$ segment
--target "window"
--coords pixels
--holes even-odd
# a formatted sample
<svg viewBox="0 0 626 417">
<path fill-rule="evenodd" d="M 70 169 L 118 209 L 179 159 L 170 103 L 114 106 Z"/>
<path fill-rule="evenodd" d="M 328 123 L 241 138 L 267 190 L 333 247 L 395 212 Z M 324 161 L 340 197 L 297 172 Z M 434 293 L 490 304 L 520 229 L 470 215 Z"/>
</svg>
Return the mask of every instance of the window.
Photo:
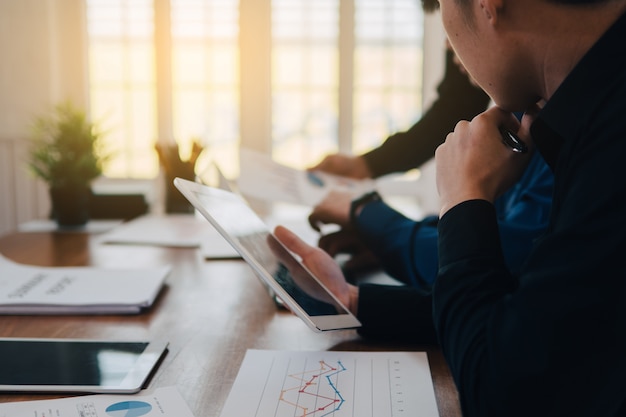
<svg viewBox="0 0 626 417">
<path fill-rule="evenodd" d="M 339 34 L 340 30 L 339 0 L 274 0 L 272 4 L 272 151 L 274 158 L 280 162 L 292 165 L 310 164 L 328 152 L 337 149 L 338 95 L 339 81 Z"/>
<path fill-rule="evenodd" d="M 158 171 L 158 163 L 152 149 L 157 136 L 156 127 L 156 95 L 154 25 L 154 8 L 151 0 L 89 0 L 87 11 L 89 42 L 89 61 L 91 108 L 92 118 L 101 124 L 106 132 L 107 145 L 115 154 L 107 166 L 106 175 L 113 177 L 147 178 L 155 176 Z"/>
<path fill-rule="evenodd" d="M 239 128 L 239 65 L 238 42 L 238 2 L 231 0 L 171 0 L 172 90 L 172 109 L 173 137 L 178 141 L 181 152 L 185 155 L 189 153 L 192 140 L 200 141 L 213 159 L 226 162 L 224 167 L 232 174 L 236 165 L 240 133 Z"/>
<path fill-rule="evenodd" d="M 354 133 L 352 150 L 359 153 L 376 147 L 382 139 L 393 133 L 407 128 L 417 120 L 421 113 L 422 95 L 422 23 L 422 14 L 419 8 L 419 1 L 411 0 L 399 0 L 391 1 L 379 0 L 357 3 L 355 25 L 356 38 L 354 60 Z"/>
<path fill-rule="evenodd" d="M 158 160 L 153 148 L 156 141 L 177 141 L 184 158 L 194 138 L 205 146 L 210 157 L 218 159 L 229 175 L 236 175 L 238 168 L 237 153 L 240 145 L 267 149 L 277 161 L 300 167 L 312 164 L 328 152 L 341 151 L 359 153 L 374 147 L 395 131 L 408 128 L 421 114 L 422 46 L 423 18 L 419 0 L 86 0 L 88 16 L 90 92 L 92 116 L 106 128 L 108 141 L 117 154 L 104 173 L 110 177 L 133 178 L 152 178 L 158 173 Z M 260 126 L 270 126 L 266 133 L 246 133 L 241 127 Z M 251 95 L 243 80 L 252 80 L 260 86 Z M 251 106 L 259 111 L 241 111 Z M 241 40 L 244 30 L 248 43 Z"/>
</svg>

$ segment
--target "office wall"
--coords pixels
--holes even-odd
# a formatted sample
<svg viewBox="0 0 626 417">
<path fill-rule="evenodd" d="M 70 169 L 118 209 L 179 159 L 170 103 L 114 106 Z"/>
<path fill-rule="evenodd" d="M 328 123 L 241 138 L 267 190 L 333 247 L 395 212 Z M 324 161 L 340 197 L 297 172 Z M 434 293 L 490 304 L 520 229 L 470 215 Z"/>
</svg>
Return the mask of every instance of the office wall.
<svg viewBox="0 0 626 417">
<path fill-rule="evenodd" d="M 0 0 L 0 207 L 0 235 L 13 230 L 23 221 L 45 217 L 49 211 L 49 204 L 46 185 L 33 178 L 27 169 L 26 159 L 33 118 L 47 111 L 56 103 L 68 99 L 83 107 L 88 103 L 86 71 L 86 51 L 83 26 L 85 22 L 82 0 Z"/>
</svg>

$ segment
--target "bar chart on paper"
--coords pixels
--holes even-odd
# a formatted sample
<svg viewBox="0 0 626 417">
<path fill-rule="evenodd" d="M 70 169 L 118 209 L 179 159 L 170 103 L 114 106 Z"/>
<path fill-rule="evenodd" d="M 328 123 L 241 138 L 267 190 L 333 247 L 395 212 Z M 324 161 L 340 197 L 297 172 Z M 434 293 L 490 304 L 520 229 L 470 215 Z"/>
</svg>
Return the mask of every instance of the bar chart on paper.
<svg viewBox="0 0 626 417">
<path fill-rule="evenodd" d="M 220 417 L 407 417 L 411 416 L 430 417 L 438 416 L 434 390 L 426 354 L 422 352 L 360 352 L 248 350 Z"/>
</svg>

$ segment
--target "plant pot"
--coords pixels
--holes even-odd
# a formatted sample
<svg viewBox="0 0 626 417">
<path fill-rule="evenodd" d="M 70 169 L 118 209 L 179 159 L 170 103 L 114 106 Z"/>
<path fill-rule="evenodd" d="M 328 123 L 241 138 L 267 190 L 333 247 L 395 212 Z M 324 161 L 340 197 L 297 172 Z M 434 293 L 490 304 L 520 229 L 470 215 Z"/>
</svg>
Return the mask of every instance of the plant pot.
<svg viewBox="0 0 626 417">
<path fill-rule="evenodd" d="M 91 191 L 89 186 L 78 186 L 74 187 L 53 187 L 49 190 L 52 206 L 52 217 L 60 228 L 79 228 L 85 226 L 89 219 L 89 202 Z"/>
<path fill-rule="evenodd" d="M 189 214 L 194 213 L 194 207 L 175 186 L 173 182 L 175 177 L 166 176 L 166 184 L 165 197 L 166 213 L 187 213 Z"/>
</svg>

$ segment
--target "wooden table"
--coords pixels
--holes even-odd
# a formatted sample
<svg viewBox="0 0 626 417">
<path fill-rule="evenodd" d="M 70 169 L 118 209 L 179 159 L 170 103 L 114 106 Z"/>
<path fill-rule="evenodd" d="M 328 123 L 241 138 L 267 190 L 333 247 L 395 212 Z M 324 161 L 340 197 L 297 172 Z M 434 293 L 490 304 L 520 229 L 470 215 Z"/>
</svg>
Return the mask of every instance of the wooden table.
<svg viewBox="0 0 626 417">
<path fill-rule="evenodd" d="M 442 417 L 461 415 L 456 390 L 445 361 L 437 347 L 376 343 L 362 339 L 352 330 L 321 333 L 312 332 L 299 318 L 278 309 L 246 263 L 240 260 L 205 261 L 197 249 L 183 249 L 98 243 L 97 236 L 81 233 L 15 233 L 0 237 L 0 253 L 13 261 L 43 266 L 104 266 L 111 267 L 172 265 L 173 269 L 167 279 L 167 286 L 151 310 L 136 316 L 8 316 L 0 318 L 0 337 L 34 337 L 128 339 L 164 339 L 169 341 L 169 351 L 150 382 L 149 387 L 176 386 L 196 417 L 219 416 L 247 349 L 370 351 L 395 350 L 425 350 L 428 354 L 439 410 Z M 50 395 L 12 395 L 2 394 L 0 402 L 55 398 Z"/>
</svg>

